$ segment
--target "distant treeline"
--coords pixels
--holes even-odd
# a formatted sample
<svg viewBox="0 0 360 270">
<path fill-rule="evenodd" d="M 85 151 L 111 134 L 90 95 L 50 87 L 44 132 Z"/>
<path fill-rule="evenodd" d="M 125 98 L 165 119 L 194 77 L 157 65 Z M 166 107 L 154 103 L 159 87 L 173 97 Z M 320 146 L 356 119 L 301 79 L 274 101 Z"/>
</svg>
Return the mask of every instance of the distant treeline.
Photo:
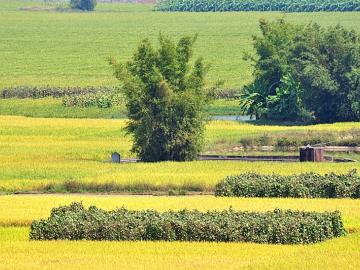
<svg viewBox="0 0 360 270">
<path fill-rule="evenodd" d="M 198 12 L 215 12 L 238 11 L 273 11 L 296 12 L 307 12 L 330 11 L 360 11 L 360 1 L 356 0 L 351 1 L 341 0 L 299 0 L 233 0 L 159 0 L 156 6 L 156 9 L 162 11 L 175 11 Z"/>
</svg>

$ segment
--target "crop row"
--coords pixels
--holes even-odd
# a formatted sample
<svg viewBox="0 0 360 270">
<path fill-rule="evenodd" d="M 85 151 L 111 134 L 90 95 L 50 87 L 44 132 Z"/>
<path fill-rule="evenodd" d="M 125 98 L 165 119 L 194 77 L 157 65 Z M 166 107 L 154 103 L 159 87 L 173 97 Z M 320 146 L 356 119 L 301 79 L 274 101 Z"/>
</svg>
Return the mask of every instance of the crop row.
<svg viewBox="0 0 360 270">
<path fill-rule="evenodd" d="M 63 206 L 53 209 L 50 216 L 47 220 L 34 221 L 31 226 L 30 235 L 30 240 L 55 240 L 59 239 L 76 240 L 108 240 L 112 241 L 121 240 L 135 241 L 142 240 L 189 241 L 243 242 L 297 244 L 313 243 L 344 235 L 345 231 L 339 211 L 319 213 L 288 210 L 284 211 L 277 209 L 263 213 L 235 211 L 231 208 L 230 210 L 201 212 L 196 210 L 167 211 L 162 213 L 152 210 L 135 211 L 122 208 L 111 211 L 106 211 L 93 206 L 87 209 L 80 203 L 73 203 L 69 206 Z"/>
<path fill-rule="evenodd" d="M 158 11 L 175 11 L 198 12 L 215 12 L 238 11 L 273 11 L 296 12 L 308 12 L 331 11 L 360 11 L 360 1 L 348 1 L 328 0 L 324 1 L 316 0 L 304 0 L 300 1 L 296 0 L 266 0 L 262 1 L 256 0 L 160 0 L 155 7 Z"/>
<path fill-rule="evenodd" d="M 253 197 L 288 197 L 321 198 L 342 198 L 346 197 L 353 198 L 360 198 L 360 176 L 353 170 L 346 174 L 339 174 L 331 173 L 323 175 L 312 173 L 305 173 L 297 175 L 283 176 L 274 174 L 268 175 L 263 175 L 255 173 L 247 173 L 234 176 L 229 176 L 217 184 L 215 188 L 215 195 L 220 196 Z"/>
</svg>

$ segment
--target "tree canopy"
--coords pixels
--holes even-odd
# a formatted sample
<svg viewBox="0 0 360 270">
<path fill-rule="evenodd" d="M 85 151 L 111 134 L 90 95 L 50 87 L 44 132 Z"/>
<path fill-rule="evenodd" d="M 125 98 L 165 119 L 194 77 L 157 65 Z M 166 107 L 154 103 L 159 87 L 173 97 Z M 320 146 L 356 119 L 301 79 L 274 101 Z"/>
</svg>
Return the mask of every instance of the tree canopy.
<svg viewBox="0 0 360 270">
<path fill-rule="evenodd" d="M 352 30 L 348 30 L 339 25 L 325 28 L 314 23 L 306 25 L 294 25 L 281 19 L 271 22 L 260 20 L 261 36 L 254 36 L 254 46 L 257 57 L 247 56 L 254 64 L 254 82 L 246 86 L 241 97 L 241 107 L 243 111 L 257 117 L 275 120 L 305 120 L 313 118 L 321 122 L 348 121 L 360 121 L 360 35 Z"/>
<path fill-rule="evenodd" d="M 196 159 L 202 148 L 204 135 L 205 115 L 204 111 L 207 99 L 203 89 L 207 68 L 204 64 L 202 58 L 197 58 L 191 68 L 190 62 L 193 52 L 193 47 L 196 37 L 183 37 L 176 43 L 167 37 L 159 35 L 159 48 L 155 49 L 149 40 L 145 39 L 141 42 L 133 55 L 132 59 L 125 63 L 118 63 L 112 60 L 115 70 L 115 75 L 121 82 L 126 99 L 129 121 L 127 125 L 127 130 L 134 138 L 132 150 L 144 161 L 154 161 L 171 160 L 182 161 Z"/>
</svg>

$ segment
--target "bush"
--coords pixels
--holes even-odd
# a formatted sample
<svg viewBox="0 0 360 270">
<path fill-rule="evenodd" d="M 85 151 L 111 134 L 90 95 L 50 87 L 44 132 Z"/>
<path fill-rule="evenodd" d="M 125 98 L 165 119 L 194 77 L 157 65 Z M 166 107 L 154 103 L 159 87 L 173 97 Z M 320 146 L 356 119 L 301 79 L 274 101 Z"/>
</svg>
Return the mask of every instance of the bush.
<svg viewBox="0 0 360 270">
<path fill-rule="evenodd" d="M 247 197 L 274 197 L 319 198 L 359 198 L 360 182 L 360 178 L 355 169 L 345 174 L 337 174 L 333 173 L 322 175 L 314 173 L 306 173 L 297 175 L 283 176 L 274 174 L 270 175 L 264 175 L 253 173 L 248 173 L 235 176 L 231 176 L 227 177 L 215 186 L 215 196 L 222 196 Z"/>
<path fill-rule="evenodd" d="M 68 95 L 63 98 L 63 106 L 68 107 L 92 107 L 105 108 L 109 108 L 115 105 L 119 104 L 122 98 L 120 95 L 111 93 L 101 92 L 97 92 L 99 93 L 89 93 L 81 95 L 76 95 L 68 96 Z"/>
<path fill-rule="evenodd" d="M 101 210 L 94 206 L 86 210 L 81 203 L 73 203 L 69 206 L 64 206 L 52 209 L 50 217 L 46 220 L 32 221 L 30 235 L 30 240 L 56 240 L 60 239 L 75 240 L 104 240 L 115 241 L 123 240 L 127 241 L 152 240 L 179 241 L 200 241 L 245 242 L 288 244 L 302 244 L 313 243 L 344 235 L 345 232 L 339 211 L 322 213 L 294 211 L 288 210 L 284 211 L 277 209 L 273 211 L 261 213 L 236 211 L 232 209 L 220 211 L 210 211 L 203 213 L 196 210 L 191 211 L 183 210 L 178 212 L 170 211 L 162 213 L 152 210 L 134 211 L 123 208 L 111 211 Z"/>
<path fill-rule="evenodd" d="M 70 0 L 70 4 L 71 8 L 83 10 L 90 11 L 94 10 L 94 9 L 96 5 L 96 0 Z"/>
<path fill-rule="evenodd" d="M 207 94 L 208 96 L 209 97 L 213 99 L 237 99 L 239 96 L 240 89 L 228 89 L 216 88 L 212 88 L 210 89 L 209 89 Z"/>
</svg>

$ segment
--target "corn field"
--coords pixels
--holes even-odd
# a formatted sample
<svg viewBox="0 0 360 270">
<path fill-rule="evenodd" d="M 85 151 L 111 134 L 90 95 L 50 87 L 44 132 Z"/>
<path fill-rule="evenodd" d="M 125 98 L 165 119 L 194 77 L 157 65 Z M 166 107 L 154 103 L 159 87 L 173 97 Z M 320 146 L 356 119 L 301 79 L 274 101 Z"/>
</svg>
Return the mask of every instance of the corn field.
<svg viewBox="0 0 360 270">
<path fill-rule="evenodd" d="M 295 12 L 319 12 L 324 11 L 329 12 L 340 11 L 338 12 L 356 11 L 360 11 L 360 1 L 355 0 L 351 1 L 341 0 L 327 0 L 323 1 L 319 0 L 265 0 L 262 1 L 258 0 L 159 0 L 155 7 L 156 10 L 163 11 L 197 12 L 216 12 L 239 11 L 272 11 Z"/>
</svg>

